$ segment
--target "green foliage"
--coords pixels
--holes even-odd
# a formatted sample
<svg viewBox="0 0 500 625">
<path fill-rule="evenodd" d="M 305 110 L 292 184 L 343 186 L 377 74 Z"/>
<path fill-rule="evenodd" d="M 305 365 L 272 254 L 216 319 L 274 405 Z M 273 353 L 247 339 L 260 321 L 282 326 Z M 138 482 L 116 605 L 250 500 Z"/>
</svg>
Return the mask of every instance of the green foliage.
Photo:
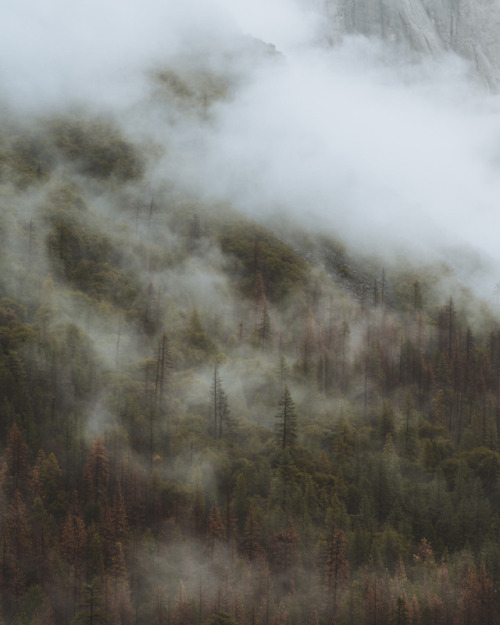
<svg viewBox="0 0 500 625">
<path fill-rule="evenodd" d="M 226 77 L 213 71 L 201 70 L 179 73 L 171 68 L 163 70 L 157 74 L 156 79 L 157 91 L 155 95 L 166 99 L 169 107 L 176 105 L 182 108 L 184 114 L 191 112 L 206 117 L 212 104 L 227 97 L 229 84 Z"/>
<path fill-rule="evenodd" d="M 74 164 L 82 174 L 100 179 L 107 179 L 113 176 L 122 181 L 139 178 L 142 174 L 143 168 L 142 162 L 134 146 L 123 138 L 119 129 L 106 120 L 96 119 L 84 119 L 76 117 L 67 117 L 52 119 L 48 124 L 49 135 L 63 158 L 68 160 Z"/>
<path fill-rule="evenodd" d="M 14 127 L 11 134 L 0 136 L 0 181 L 10 183 L 22 191 L 26 190 L 30 186 L 47 182 L 49 178 L 49 173 L 53 165 L 53 156 L 50 152 L 48 140 L 40 134 L 31 132 L 25 132 L 21 129 Z"/>
<path fill-rule="evenodd" d="M 294 446 L 297 440 L 297 421 L 295 405 L 287 386 L 285 386 L 282 396 L 279 402 L 279 409 L 275 417 L 276 418 L 275 431 L 277 443 L 282 450 Z"/>
<path fill-rule="evenodd" d="M 10 623 L 62 625 L 69 623 L 268 623 L 281 624 L 429 622 L 462 623 L 465 599 L 480 596 L 479 582 L 499 584 L 500 472 L 497 425 L 500 412 L 500 334 L 491 315 L 485 328 L 470 329 L 473 319 L 459 297 L 452 300 L 431 276 L 403 268 L 398 276 L 349 257 L 336 243 L 320 240 L 329 276 L 302 260 L 317 249 L 315 235 L 292 236 L 300 255 L 272 231 L 237 216 L 233 210 L 185 197 L 173 184 L 154 190 L 156 202 L 142 205 L 141 156 L 111 123 L 67 117 L 47 122 L 37 132 L 20 137 L 17 129 L 0 138 L 0 176 L 7 180 L 2 229 L 0 321 L 0 491 L 0 620 Z M 170 101 L 208 115 L 211 101 L 218 98 L 216 83 L 204 102 L 204 78 L 166 72 L 159 80 Z M 239 290 L 205 288 L 205 275 L 219 284 L 237 280 Z"/>
<path fill-rule="evenodd" d="M 240 224 L 231 224 L 224 227 L 219 236 L 219 242 L 224 253 L 235 257 L 240 261 L 240 265 L 235 269 L 234 277 L 239 280 L 239 286 L 242 292 L 248 297 L 253 295 L 257 287 L 259 272 L 262 276 L 266 295 L 270 300 L 279 302 L 289 293 L 305 284 L 307 275 L 307 263 L 287 245 L 281 241 L 268 230 L 252 222 L 247 222 Z"/>
<path fill-rule="evenodd" d="M 478 447 L 469 451 L 456 453 L 450 458 L 441 463 L 441 467 L 449 483 L 453 483 L 457 475 L 458 469 L 463 463 L 480 479 L 483 486 L 489 492 L 494 492 L 498 485 L 498 481 L 500 474 L 500 454 L 496 451 L 483 447 Z"/>
<path fill-rule="evenodd" d="M 204 625 L 238 625 L 238 622 L 235 620 L 228 614 L 224 612 L 220 612 L 209 617 L 205 622 L 204 620 Z"/>
<path fill-rule="evenodd" d="M 79 289 L 98 301 L 109 301 L 118 306 L 128 308 L 137 296 L 137 290 L 130 278 L 121 268 L 121 256 L 107 236 L 89 227 L 75 211 L 61 209 L 53 212 L 50 216 L 51 229 L 47 238 L 47 245 L 55 270 Z M 72 197 L 68 200 L 74 206 L 79 204 L 79 199 Z"/>
</svg>

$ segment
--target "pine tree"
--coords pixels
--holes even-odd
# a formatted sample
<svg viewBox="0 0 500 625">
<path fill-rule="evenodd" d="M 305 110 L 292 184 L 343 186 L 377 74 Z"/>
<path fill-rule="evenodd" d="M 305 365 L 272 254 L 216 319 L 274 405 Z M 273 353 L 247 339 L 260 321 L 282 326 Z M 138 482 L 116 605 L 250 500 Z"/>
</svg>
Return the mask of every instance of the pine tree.
<svg viewBox="0 0 500 625">
<path fill-rule="evenodd" d="M 266 351 L 272 349 L 272 338 L 271 319 L 269 314 L 267 304 L 263 308 L 261 316 L 258 327 L 256 329 L 256 334 L 260 346 L 262 351 Z"/>
<path fill-rule="evenodd" d="M 223 387 L 221 378 L 218 369 L 217 363 L 214 367 L 212 386 L 211 411 L 211 425 L 210 429 L 215 439 L 221 439 L 226 435 L 230 435 L 234 430 L 234 423 L 231 416 L 228 397 Z"/>
<path fill-rule="evenodd" d="M 19 490 L 16 490 L 13 497 L 7 513 L 7 525 L 9 542 L 11 546 L 15 563 L 21 570 L 25 571 L 29 542 L 29 527 L 25 502 L 23 496 Z"/>
<path fill-rule="evenodd" d="M 15 422 L 10 429 L 8 434 L 5 452 L 5 461 L 1 473 L 1 482 L 5 493 L 12 496 L 15 491 L 20 490 L 25 495 L 30 483 L 30 471 L 28 450 L 23 435 Z"/>
<path fill-rule="evenodd" d="M 292 520 L 290 520 L 284 530 L 275 534 L 273 538 L 273 544 L 272 548 L 273 554 L 273 560 L 278 571 L 285 571 L 296 563 L 298 556 L 298 548 L 300 540 Z"/>
<path fill-rule="evenodd" d="M 342 530 L 332 531 L 327 537 L 324 553 L 325 584 L 327 593 L 326 604 L 326 622 L 336 622 L 337 614 L 345 587 L 349 577 L 349 565 L 346 558 L 345 551 L 345 541 L 344 534 Z"/>
<path fill-rule="evenodd" d="M 93 503 L 98 501 L 104 498 L 107 492 L 109 473 L 109 463 L 105 446 L 101 438 L 99 436 L 95 441 L 88 456 L 84 471 L 84 479 L 88 500 Z"/>
<path fill-rule="evenodd" d="M 469 566 L 462 584 L 460 601 L 459 605 L 463 620 L 466 625 L 497 625 L 499 621 L 495 603 L 495 595 L 493 585 L 487 574 L 484 564 L 482 564 L 477 573 Z"/>
<path fill-rule="evenodd" d="M 82 596 L 78 611 L 75 617 L 74 625 L 98 625 L 108 623 L 108 615 L 104 606 L 102 582 L 97 577 L 90 582 L 84 585 Z"/>
<path fill-rule="evenodd" d="M 192 616 L 192 611 L 187 595 L 184 583 L 180 580 L 175 599 L 175 605 L 173 617 L 173 625 L 190 625 L 193 623 Z"/>
<path fill-rule="evenodd" d="M 212 354 L 215 350 L 215 346 L 213 342 L 206 333 L 202 325 L 198 310 L 195 308 L 192 312 L 188 326 L 185 332 L 185 337 L 190 346 L 206 354 Z"/>
<path fill-rule="evenodd" d="M 277 441 L 283 450 L 287 448 L 295 445 L 297 438 L 297 422 L 295 410 L 295 405 L 287 386 L 286 385 L 279 403 L 279 410 L 275 417 L 276 421 L 275 430 Z"/>
<path fill-rule="evenodd" d="M 131 602 L 127 568 L 123 551 L 122 544 L 118 541 L 114 547 L 111 559 L 110 573 L 111 589 L 111 612 L 113 617 L 112 621 L 120 625 L 127 625 L 133 621 L 132 607 Z"/>
<path fill-rule="evenodd" d="M 41 498 L 37 496 L 33 503 L 30 520 L 31 530 L 31 550 L 33 574 L 41 584 L 50 566 L 50 557 L 52 544 L 53 540 L 51 535 L 50 528 L 53 522 L 53 517 L 47 513 L 45 506 Z"/>
<path fill-rule="evenodd" d="M 70 568 L 73 575 L 73 599 L 75 608 L 79 586 L 83 578 L 83 572 L 85 561 L 85 557 L 87 546 L 87 531 L 83 520 L 80 515 L 74 513 L 69 510 L 62 528 L 60 540 L 61 551 Z"/>
<path fill-rule="evenodd" d="M 263 553 L 262 547 L 260 544 L 260 530 L 255 513 L 254 508 L 251 507 L 247 516 L 243 536 L 241 542 L 242 553 L 250 562 Z"/>
<path fill-rule="evenodd" d="M 226 535 L 226 529 L 218 505 L 215 503 L 210 511 L 208 519 L 208 525 L 206 543 L 206 548 L 211 557 L 218 556 L 224 543 Z"/>
<path fill-rule="evenodd" d="M 155 413 L 165 417 L 166 423 L 167 437 L 170 432 L 169 410 L 166 404 L 166 396 L 168 392 L 173 368 L 173 360 L 168 336 L 164 332 L 161 336 L 158 342 L 155 366 L 155 380 L 154 403 L 154 409 Z"/>
</svg>

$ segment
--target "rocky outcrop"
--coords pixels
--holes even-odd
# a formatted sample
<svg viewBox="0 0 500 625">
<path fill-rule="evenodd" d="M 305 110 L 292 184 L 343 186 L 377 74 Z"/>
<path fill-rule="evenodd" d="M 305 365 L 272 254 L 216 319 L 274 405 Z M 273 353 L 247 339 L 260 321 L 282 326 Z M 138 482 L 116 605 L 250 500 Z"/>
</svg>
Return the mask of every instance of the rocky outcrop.
<svg viewBox="0 0 500 625">
<path fill-rule="evenodd" d="M 412 53 L 436 55 L 446 51 L 452 51 L 469 60 L 481 76 L 490 86 L 498 88 L 500 84 L 500 2 L 496 0 L 327 0 L 326 4 L 329 26 L 329 36 L 332 41 L 346 33 L 357 33 L 380 38 Z"/>
</svg>

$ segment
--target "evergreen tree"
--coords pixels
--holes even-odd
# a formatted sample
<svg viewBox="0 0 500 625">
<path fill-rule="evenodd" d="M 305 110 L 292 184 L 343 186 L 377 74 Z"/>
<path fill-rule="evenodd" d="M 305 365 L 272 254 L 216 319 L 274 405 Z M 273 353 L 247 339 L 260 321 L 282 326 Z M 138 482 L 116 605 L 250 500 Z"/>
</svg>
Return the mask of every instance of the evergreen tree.
<svg viewBox="0 0 500 625">
<path fill-rule="evenodd" d="M 258 326 L 256 329 L 256 334 L 260 346 L 263 351 L 270 350 L 272 346 L 272 338 L 271 319 L 269 314 L 267 305 L 265 305 L 262 311 L 261 318 Z"/>
<path fill-rule="evenodd" d="M 0 476 L 4 492 L 11 496 L 17 489 L 26 494 L 30 481 L 29 452 L 22 433 L 15 422 L 9 430 L 7 441 L 7 445 L 5 451 L 5 460 Z"/>
<path fill-rule="evenodd" d="M 332 531 L 327 537 L 323 555 L 324 561 L 324 575 L 326 591 L 326 622 L 336 622 L 337 615 L 349 576 L 349 566 L 345 552 L 345 542 L 344 533 L 341 529 L 337 531 Z"/>
<path fill-rule="evenodd" d="M 227 435 L 231 435 L 234 431 L 234 421 L 231 416 L 228 397 L 223 387 L 221 378 L 218 369 L 217 363 L 214 367 L 212 386 L 211 411 L 210 409 L 211 421 L 210 430 L 214 438 L 221 439 Z"/>
<path fill-rule="evenodd" d="M 107 452 L 102 440 L 99 436 L 94 442 L 87 459 L 87 462 L 84 468 L 84 478 L 88 500 L 93 503 L 103 499 L 106 495 L 107 491 L 109 476 L 109 461 L 107 456 Z"/>
<path fill-rule="evenodd" d="M 275 416 L 276 420 L 275 428 L 276 438 L 278 443 L 283 450 L 287 448 L 295 445 L 297 438 L 297 421 L 295 409 L 295 405 L 287 386 L 286 385 L 279 403 L 279 410 Z"/>
<path fill-rule="evenodd" d="M 94 578 L 91 582 L 84 585 L 82 597 L 78 611 L 73 622 L 76 625 L 100 625 L 109 623 L 109 615 L 105 609 L 102 583 L 98 578 Z"/>
<path fill-rule="evenodd" d="M 258 556 L 262 554 L 263 550 L 260 544 L 260 530 L 255 513 L 254 507 L 251 507 L 248 513 L 245 524 L 243 536 L 241 542 L 242 553 L 249 561 L 253 561 Z"/>
</svg>

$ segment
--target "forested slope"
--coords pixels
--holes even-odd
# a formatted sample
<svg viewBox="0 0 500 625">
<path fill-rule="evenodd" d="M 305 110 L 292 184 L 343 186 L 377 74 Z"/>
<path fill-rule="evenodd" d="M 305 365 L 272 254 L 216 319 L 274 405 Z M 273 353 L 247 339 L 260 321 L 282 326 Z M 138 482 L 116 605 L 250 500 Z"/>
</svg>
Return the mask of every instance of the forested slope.
<svg viewBox="0 0 500 625">
<path fill-rule="evenodd" d="M 0 613 L 4 623 L 17 625 L 85 623 L 144 624 L 240 623 L 253 624 L 498 623 L 500 568 L 499 516 L 500 324 L 487 307 L 458 285 L 447 267 L 387 267 L 348 256 L 338 242 L 295 231 L 292 236 L 178 189 L 170 182 L 151 184 L 145 173 L 155 158 L 155 149 L 129 141 L 114 121 L 77 114 L 11 125 L 0 137 L 1 214 L 0 331 L 0 539 Z"/>
</svg>

